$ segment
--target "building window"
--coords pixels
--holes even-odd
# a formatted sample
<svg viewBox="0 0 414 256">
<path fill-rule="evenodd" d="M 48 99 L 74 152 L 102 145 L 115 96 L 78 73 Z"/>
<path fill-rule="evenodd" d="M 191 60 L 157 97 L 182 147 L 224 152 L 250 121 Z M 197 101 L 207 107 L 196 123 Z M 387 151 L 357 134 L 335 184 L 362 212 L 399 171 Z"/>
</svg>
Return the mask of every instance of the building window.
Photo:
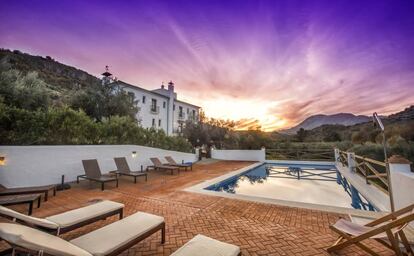
<svg viewBox="0 0 414 256">
<path fill-rule="evenodd" d="M 192 115 L 195 120 L 196 115 L 195 117 L 196 114 L 196 111 L 194 110 L 192 110 Z"/>
<path fill-rule="evenodd" d="M 183 107 L 181 106 L 179 106 L 179 117 L 183 117 Z"/>
<path fill-rule="evenodd" d="M 186 111 L 187 113 L 188 115 L 189 113 L 189 109 L 188 107 Z"/>
<path fill-rule="evenodd" d="M 142 98 L 142 103 L 145 104 L 146 98 L 145 94 Z"/>
<path fill-rule="evenodd" d="M 158 122 L 158 126 L 161 127 L 161 119 L 159 119 Z"/>
<path fill-rule="evenodd" d="M 151 99 L 151 112 L 157 112 L 157 100 L 155 99 Z"/>
<path fill-rule="evenodd" d="M 173 111 L 175 111 L 175 104 L 173 104 Z"/>
<path fill-rule="evenodd" d="M 155 128 L 155 119 L 153 117 L 152 122 L 152 127 Z"/>
<path fill-rule="evenodd" d="M 166 102 L 164 100 L 163 104 L 163 108 L 166 108 Z"/>
<path fill-rule="evenodd" d="M 133 92 L 129 92 L 127 93 L 129 97 L 131 102 L 133 102 L 135 97 L 135 94 Z"/>
</svg>

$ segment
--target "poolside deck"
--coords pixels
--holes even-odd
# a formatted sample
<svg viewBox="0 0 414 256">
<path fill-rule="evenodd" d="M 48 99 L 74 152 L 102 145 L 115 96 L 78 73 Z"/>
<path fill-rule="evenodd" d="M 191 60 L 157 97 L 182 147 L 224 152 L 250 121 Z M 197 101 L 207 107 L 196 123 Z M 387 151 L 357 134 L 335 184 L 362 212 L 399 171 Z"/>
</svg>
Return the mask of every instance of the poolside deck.
<svg viewBox="0 0 414 256">
<path fill-rule="evenodd" d="M 334 242 L 336 236 L 327 228 L 341 217 L 347 217 L 339 214 L 236 200 L 181 191 L 183 189 L 208 179 L 219 176 L 250 164 L 250 162 L 229 162 L 221 161 L 208 164 L 195 164 L 193 171 L 183 172 L 179 175 L 172 176 L 161 172 L 150 172 L 148 182 L 140 180 L 135 184 L 127 177 L 122 177 L 118 188 L 114 188 L 108 183 L 107 189 L 101 193 L 98 185 L 84 181 L 79 185 L 73 184 L 72 189 L 57 193 L 57 197 L 51 197 L 48 202 L 43 202 L 41 208 L 34 210 L 34 216 L 46 216 L 82 206 L 93 200 L 102 199 L 109 199 L 125 203 L 126 216 L 140 210 L 165 217 L 167 226 L 166 241 L 164 245 L 159 244 L 160 234 L 154 235 L 126 251 L 121 255 L 169 255 L 197 234 L 201 233 L 216 239 L 240 246 L 243 255 L 327 255 L 325 248 Z M 68 233 L 62 236 L 66 239 L 71 239 L 108 224 L 117 218 L 113 217 Z M 392 255 L 392 253 L 374 241 L 370 241 L 370 246 L 381 255 Z M 354 245 L 346 250 L 342 251 L 340 255 L 366 255 Z M 0 245 L 0 250 L 6 248 L 4 242 Z M 18 207 L 14 209 L 26 210 Z"/>
</svg>

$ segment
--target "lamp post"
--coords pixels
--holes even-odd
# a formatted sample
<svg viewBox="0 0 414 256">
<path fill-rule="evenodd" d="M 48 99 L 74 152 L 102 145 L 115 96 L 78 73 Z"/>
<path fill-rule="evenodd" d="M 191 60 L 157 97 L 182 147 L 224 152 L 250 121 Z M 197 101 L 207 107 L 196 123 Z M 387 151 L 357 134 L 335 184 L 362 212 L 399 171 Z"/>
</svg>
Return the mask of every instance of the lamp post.
<svg viewBox="0 0 414 256">
<path fill-rule="evenodd" d="M 386 167 L 386 171 L 388 182 L 388 188 L 390 199 L 391 212 L 393 212 L 395 211 L 394 200 L 392 191 L 392 185 L 391 178 L 388 161 L 386 146 L 386 141 L 385 128 L 380 118 L 376 112 L 374 112 L 373 115 L 374 126 L 376 123 L 381 130 L 383 137 L 383 148 L 385 161 Z"/>
</svg>

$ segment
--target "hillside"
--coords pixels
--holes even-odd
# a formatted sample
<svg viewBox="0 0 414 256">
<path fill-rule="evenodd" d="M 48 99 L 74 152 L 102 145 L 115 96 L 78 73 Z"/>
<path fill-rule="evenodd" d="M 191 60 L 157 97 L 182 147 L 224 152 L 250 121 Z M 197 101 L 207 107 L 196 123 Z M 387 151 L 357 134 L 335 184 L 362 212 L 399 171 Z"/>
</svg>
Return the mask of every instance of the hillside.
<svg viewBox="0 0 414 256">
<path fill-rule="evenodd" d="M 356 141 L 360 139 L 372 141 L 373 142 L 380 139 L 378 136 L 380 132 L 379 129 L 374 126 L 373 122 L 365 122 L 348 126 L 344 125 L 338 125 L 326 124 L 306 131 L 306 141 L 331 141 L 346 140 L 350 141 L 352 140 Z M 414 105 L 402 111 L 398 112 L 387 117 L 383 117 L 382 120 L 386 128 L 387 136 L 390 139 L 393 135 L 397 140 L 399 136 L 409 141 L 414 140 L 413 136 L 414 126 L 414 114 L 413 116 Z"/>
<path fill-rule="evenodd" d="M 409 107 L 400 112 L 393 114 L 388 116 L 388 119 L 393 120 L 410 120 L 414 119 L 414 105 L 413 105 Z"/>
<path fill-rule="evenodd" d="M 93 84 L 100 83 L 100 80 L 96 77 L 91 75 L 84 71 L 58 62 L 48 56 L 44 57 L 40 56 L 35 56 L 17 51 L 19 50 L 12 51 L 4 49 L 0 49 L 0 72 L 11 69 L 15 69 L 25 73 L 32 71 L 38 72 L 39 78 L 59 91 L 66 90 L 75 89 L 89 86 Z"/>
<path fill-rule="evenodd" d="M 291 128 L 281 131 L 281 133 L 291 134 L 295 134 L 300 128 L 307 130 L 311 130 L 315 128 L 319 127 L 323 125 L 341 125 L 348 126 L 357 124 L 367 122 L 371 120 L 371 118 L 367 116 L 359 115 L 357 116 L 350 113 L 338 113 L 340 114 L 326 115 L 314 115 L 307 118 L 303 121 L 297 125 Z"/>
</svg>

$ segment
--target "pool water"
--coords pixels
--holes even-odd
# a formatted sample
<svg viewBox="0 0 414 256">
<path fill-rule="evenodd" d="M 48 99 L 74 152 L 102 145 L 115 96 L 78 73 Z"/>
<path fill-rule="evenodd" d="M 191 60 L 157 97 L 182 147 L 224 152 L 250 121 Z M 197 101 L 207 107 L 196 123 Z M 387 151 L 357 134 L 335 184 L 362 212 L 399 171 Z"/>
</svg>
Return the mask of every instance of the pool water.
<svg viewBox="0 0 414 256">
<path fill-rule="evenodd" d="M 336 183 L 336 171 L 335 166 L 319 165 L 289 164 L 264 164 L 255 168 L 210 186 L 204 189 L 228 193 L 275 199 L 322 205 L 351 208 L 351 197 L 344 190 L 342 186 Z M 299 173 L 300 179 L 297 178 Z"/>
</svg>

